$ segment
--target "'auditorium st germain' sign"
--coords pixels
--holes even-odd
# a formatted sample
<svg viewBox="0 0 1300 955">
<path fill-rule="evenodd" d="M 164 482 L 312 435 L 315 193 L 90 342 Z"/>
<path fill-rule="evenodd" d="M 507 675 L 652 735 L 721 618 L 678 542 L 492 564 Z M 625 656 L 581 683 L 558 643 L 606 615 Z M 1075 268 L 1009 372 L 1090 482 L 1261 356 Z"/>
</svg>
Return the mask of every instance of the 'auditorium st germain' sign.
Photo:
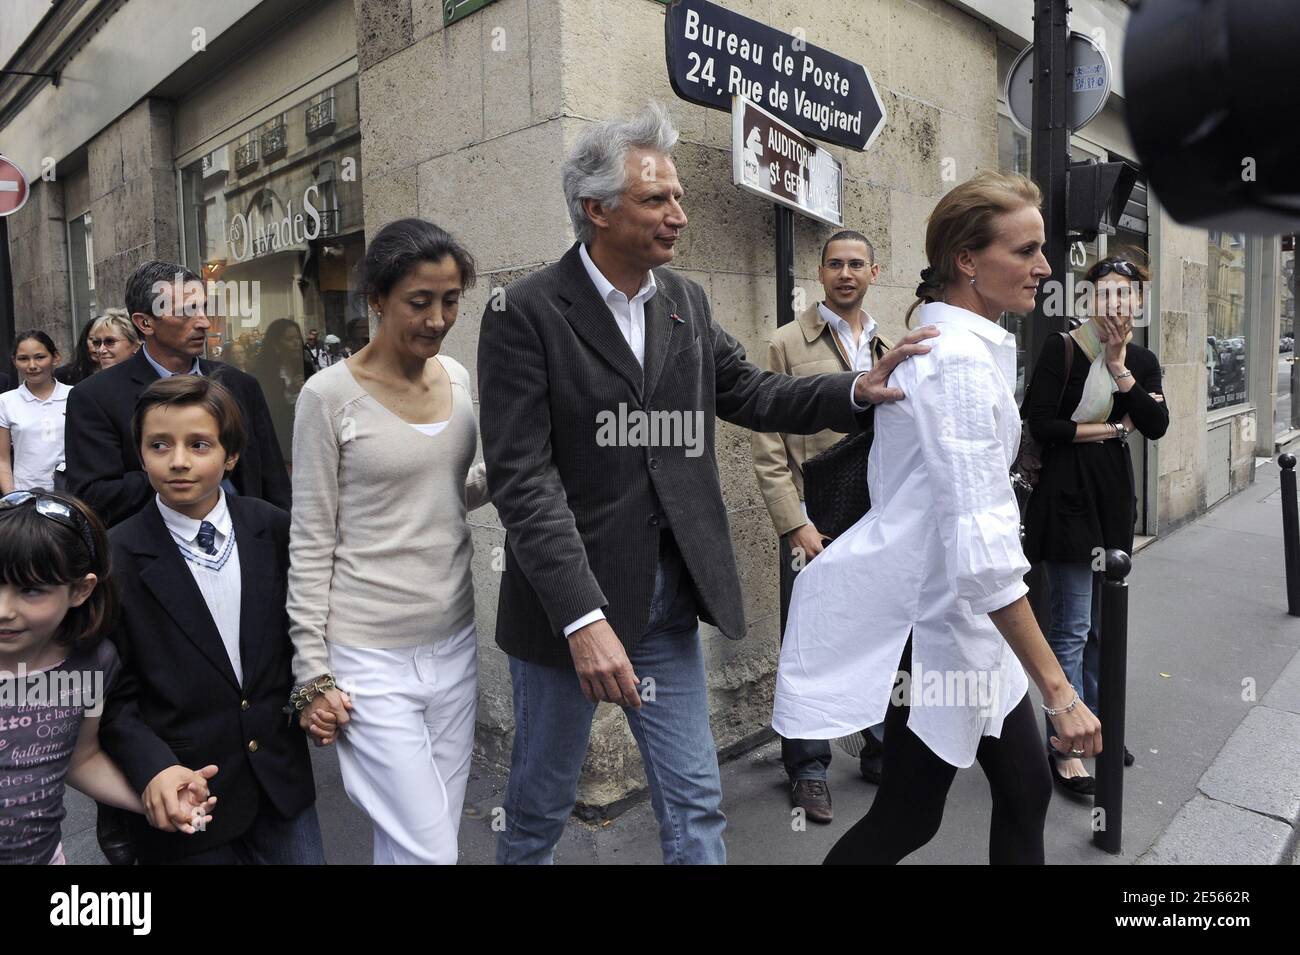
<svg viewBox="0 0 1300 955">
<path fill-rule="evenodd" d="M 707 0 L 671 0 L 665 19 L 667 63 L 671 85 L 678 96 L 693 103 L 725 111 L 731 110 L 733 96 L 743 96 L 805 135 L 858 150 L 866 149 L 884 127 L 884 106 L 865 67 L 806 42 L 800 35 L 783 33 L 758 21 L 733 12 Z"/>
</svg>

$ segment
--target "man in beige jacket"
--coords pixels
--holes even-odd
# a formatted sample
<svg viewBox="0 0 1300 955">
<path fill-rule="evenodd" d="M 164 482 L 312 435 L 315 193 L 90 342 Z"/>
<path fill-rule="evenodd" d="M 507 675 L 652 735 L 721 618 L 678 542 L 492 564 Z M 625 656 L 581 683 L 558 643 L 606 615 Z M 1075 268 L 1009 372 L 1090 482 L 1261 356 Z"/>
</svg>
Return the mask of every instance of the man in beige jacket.
<svg viewBox="0 0 1300 955">
<path fill-rule="evenodd" d="M 880 271 L 870 241 L 861 233 L 844 230 L 830 237 L 823 249 L 819 274 L 826 300 L 804 310 L 795 321 L 776 329 L 768 343 L 768 369 L 798 377 L 846 371 L 868 371 L 891 346 L 878 335 L 876 321 L 861 308 L 865 295 Z M 826 430 L 810 435 L 753 432 L 751 438 L 756 477 L 781 545 L 781 622 L 784 629 L 786 611 L 796 571 L 822 551 L 824 538 L 805 513 L 803 462 L 843 439 L 844 433 Z M 792 805 L 804 809 L 807 819 L 824 824 L 833 820 L 827 775 L 831 754 L 828 740 L 782 740 L 782 759 L 791 783 Z M 861 774 L 870 781 L 879 782 L 880 747 L 874 736 L 864 732 L 866 747 L 861 758 Z"/>
</svg>

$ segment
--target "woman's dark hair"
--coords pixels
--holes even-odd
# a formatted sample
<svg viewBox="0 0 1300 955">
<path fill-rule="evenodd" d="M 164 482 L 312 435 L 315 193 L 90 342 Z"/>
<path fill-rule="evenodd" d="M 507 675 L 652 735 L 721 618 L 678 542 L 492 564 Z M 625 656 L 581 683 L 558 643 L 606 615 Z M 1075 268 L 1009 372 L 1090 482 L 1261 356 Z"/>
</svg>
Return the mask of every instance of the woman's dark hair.
<svg viewBox="0 0 1300 955">
<path fill-rule="evenodd" d="M 218 437 L 227 458 L 242 453 L 246 443 L 246 431 L 239 405 L 227 387 L 214 377 L 189 375 L 175 375 L 156 380 L 147 387 L 137 400 L 132 419 L 132 435 L 136 448 L 140 449 L 144 433 L 144 422 L 147 412 L 160 406 L 173 407 L 198 405 L 210 413 L 217 423 Z"/>
<path fill-rule="evenodd" d="M 1140 284 L 1150 282 L 1150 273 L 1147 263 L 1148 259 L 1146 253 L 1132 246 L 1125 246 L 1116 249 L 1113 253 L 1095 263 L 1088 271 L 1083 279 L 1088 282 L 1094 283 L 1104 276 L 1099 273 L 1118 274 L 1118 278 L 1127 278 Z M 1108 265 L 1112 266 L 1117 263 L 1128 263 L 1137 274 L 1136 280 L 1103 267 Z"/>
<path fill-rule="evenodd" d="M 364 260 L 364 287 L 367 297 L 387 295 L 397 283 L 421 262 L 437 262 L 448 256 L 452 257 L 460 271 L 463 288 L 473 287 L 477 271 L 472 256 L 445 231 L 430 221 L 417 218 L 405 218 L 389 223 L 380 230 L 369 243 Z"/>
<path fill-rule="evenodd" d="M 27 330 L 17 334 L 14 340 L 13 355 L 16 356 L 19 345 L 28 340 L 36 340 L 53 356 L 58 355 L 58 350 L 50 336 L 42 330 Z"/>
<path fill-rule="evenodd" d="M 90 646 L 110 629 L 116 619 L 117 605 L 109 575 L 109 546 L 103 524 L 87 505 L 73 496 L 51 491 L 39 491 L 40 496 L 55 498 L 77 509 L 85 519 L 90 531 L 94 554 L 90 553 L 81 535 L 75 530 L 37 512 L 36 507 L 28 504 L 0 511 L 0 583 L 21 587 L 65 585 L 79 580 L 89 573 L 96 574 L 97 583 L 91 594 L 80 606 L 70 608 L 55 634 L 55 640 L 62 646 Z"/>
<path fill-rule="evenodd" d="M 288 318 L 282 318 L 273 321 L 263 333 L 261 354 L 266 356 L 268 352 L 275 353 L 269 357 L 279 358 L 279 350 L 283 348 L 283 339 L 285 331 L 292 331 L 295 335 L 298 348 L 289 357 L 296 357 L 304 340 L 300 328 L 295 320 Z"/>
<path fill-rule="evenodd" d="M 92 357 L 89 345 L 89 338 L 97 319 L 91 319 L 84 324 L 71 360 L 57 368 L 54 373 L 55 380 L 73 387 L 98 371 L 99 367 Z"/>
</svg>

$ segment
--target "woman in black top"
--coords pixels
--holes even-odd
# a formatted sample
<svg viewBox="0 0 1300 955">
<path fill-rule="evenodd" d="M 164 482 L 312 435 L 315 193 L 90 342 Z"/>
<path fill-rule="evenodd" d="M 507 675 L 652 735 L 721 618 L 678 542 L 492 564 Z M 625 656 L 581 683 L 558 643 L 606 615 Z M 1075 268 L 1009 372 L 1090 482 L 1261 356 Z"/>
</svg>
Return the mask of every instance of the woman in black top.
<svg viewBox="0 0 1300 955">
<path fill-rule="evenodd" d="M 1143 292 L 1150 278 L 1146 270 L 1126 256 L 1115 256 L 1096 263 L 1084 279 L 1095 292 L 1092 319 L 1068 335 L 1052 335 L 1042 349 L 1026 399 L 1026 423 L 1043 450 L 1039 482 L 1029 501 L 1024 552 L 1032 563 L 1042 562 L 1051 589 L 1051 624 L 1047 638 L 1067 676 L 1091 711 L 1098 715 L 1098 682 L 1101 556 L 1105 549 L 1117 548 L 1132 554 L 1136 508 L 1134 474 L 1127 439 L 1134 429 L 1153 441 L 1163 436 L 1170 420 L 1162 392 L 1160 364 L 1151 351 L 1130 341 L 1134 313 L 1142 315 Z M 1080 759 L 1058 759 L 1050 753 L 1054 780 L 1071 794 L 1092 795 L 1095 783 Z M 1073 353 L 1066 373 L 1066 345 Z M 1126 749 L 1125 765 L 1134 761 Z"/>
</svg>

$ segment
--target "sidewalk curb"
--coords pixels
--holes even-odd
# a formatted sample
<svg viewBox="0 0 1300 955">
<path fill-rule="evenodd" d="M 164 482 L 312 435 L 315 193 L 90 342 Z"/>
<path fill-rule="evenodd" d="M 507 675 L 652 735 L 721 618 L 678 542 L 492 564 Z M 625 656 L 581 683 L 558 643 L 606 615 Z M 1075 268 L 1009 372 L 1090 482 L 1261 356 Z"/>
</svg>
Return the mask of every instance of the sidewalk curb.
<svg viewBox="0 0 1300 955">
<path fill-rule="evenodd" d="M 1198 781 L 1196 794 L 1184 804 L 1154 844 L 1136 860 L 1137 864 L 1218 864 L 1271 865 L 1292 863 L 1300 846 L 1300 727 L 1300 653 L 1295 655 L 1260 703 L 1246 715 Z"/>
</svg>

